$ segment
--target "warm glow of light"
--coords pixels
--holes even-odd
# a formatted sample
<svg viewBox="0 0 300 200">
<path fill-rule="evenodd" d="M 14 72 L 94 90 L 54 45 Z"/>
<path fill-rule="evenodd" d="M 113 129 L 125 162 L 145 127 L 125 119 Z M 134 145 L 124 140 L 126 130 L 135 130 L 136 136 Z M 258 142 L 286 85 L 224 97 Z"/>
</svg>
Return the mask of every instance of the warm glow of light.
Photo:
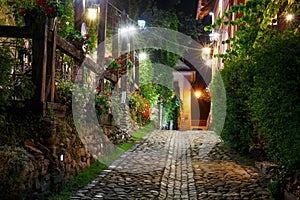
<svg viewBox="0 0 300 200">
<path fill-rule="evenodd" d="M 95 20 L 97 17 L 97 13 L 98 9 L 96 8 L 87 8 L 88 14 L 88 18 L 92 20 Z"/>
<path fill-rule="evenodd" d="M 204 47 L 202 50 L 203 53 L 209 55 L 211 51 L 211 48 L 209 47 Z"/>
<path fill-rule="evenodd" d="M 120 33 L 124 35 L 125 34 L 133 34 L 135 32 L 136 28 L 133 26 L 128 26 L 120 28 Z"/>
<path fill-rule="evenodd" d="M 195 95 L 198 100 L 201 96 L 201 92 L 199 91 L 195 91 Z"/>
<path fill-rule="evenodd" d="M 207 66 L 211 66 L 213 64 L 213 60 L 211 59 L 207 59 L 205 63 L 206 63 Z"/>
<path fill-rule="evenodd" d="M 289 21 L 293 20 L 294 16 L 293 14 L 287 14 L 286 16 L 286 20 Z"/>
<path fill-rule="evenodd" d="M 142 61 L 147 59 L 147 54 L 145 52 L 141 52 L 140 54 L 139 52 L 139 60 L 141 60 Z"/>
</svg>

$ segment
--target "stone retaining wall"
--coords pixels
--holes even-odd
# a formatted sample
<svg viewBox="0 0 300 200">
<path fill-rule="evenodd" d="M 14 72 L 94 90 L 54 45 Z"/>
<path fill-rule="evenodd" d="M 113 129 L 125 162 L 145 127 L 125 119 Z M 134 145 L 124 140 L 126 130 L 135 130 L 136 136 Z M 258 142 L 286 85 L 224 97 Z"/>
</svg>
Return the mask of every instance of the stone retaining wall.
<svg viewBox="0 0 300 200">
<path fill-rule="evenodd" d="M 73 132 L 70 126 L 65 122 L 56 120 L 52 121 L 45 120 L 47 121 L 43 121 L 45 130 L 40 133 L 40 139 L 26 139 L 22 148 L 5 147 L 1 152 L 0 164 L 1 168 L 0 178 L 1 180 L 0 189 L 1 195 L 1 199 L 47 199 L 51 192 L 54 193 L 60 191 L 63 186 L 81 170 L 90 166 L 90 163 L 94 160 L 86 150 L 83 144 L 77 136 Z"/>
<path fill-rule="evenodd" d="M 130 118 L 128 111 L 124 109 L 122 120 L 117 122 L 113 121 L 107 121 L 97 130 L 91 126 L 85 124 L 84 132 L 77 135 L 71 126 L 65 121 L 65 116 L 53 119 L 47 118 L 41 121 L 41 130 L 34 130 L 32 139 L 26 139 L 22 148 L 18 148 L 8 147 L 0 148 L 0 193 L 1 199 L 46 199 L 50 194 L 59 192 L 68 181 L 78 174 L 78 172 L 85 168 L 88 168 L 95 159 L 99 159 L 116 147 L 115 145 L 129 141 L 131 137 L 131 131 L 135 130 L 138 126 Z"/>
</svg>

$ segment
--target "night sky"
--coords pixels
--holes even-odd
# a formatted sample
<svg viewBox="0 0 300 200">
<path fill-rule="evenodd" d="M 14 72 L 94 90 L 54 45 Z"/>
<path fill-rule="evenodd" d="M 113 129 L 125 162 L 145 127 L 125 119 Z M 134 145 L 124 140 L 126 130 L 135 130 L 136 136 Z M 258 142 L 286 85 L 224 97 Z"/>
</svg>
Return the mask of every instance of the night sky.
<svg viewBox="0 0 300 200">
<path fill-rule="evenodd" d="M 196 14 L 198 2 L 198 0 L 181 0 L 180 4 L 176 6 L 176 4 L 177 0 L 157 0 L 157 4 L 159 8 L 164 9 L 170 9 L 174 8 L 179 11 L 182 11 L 188 15 L 190 15 L 195 16 Z"/>
<path fill-rule="evenodd" d="M 190 14 L 194 16 L 196 16 L 197 7 L 198 3 L 198 0 L 181 0 L 181 3 L 177 6 L 177 10 L 179 10 L 185 12 L 186 14 Z"/>
</svg>

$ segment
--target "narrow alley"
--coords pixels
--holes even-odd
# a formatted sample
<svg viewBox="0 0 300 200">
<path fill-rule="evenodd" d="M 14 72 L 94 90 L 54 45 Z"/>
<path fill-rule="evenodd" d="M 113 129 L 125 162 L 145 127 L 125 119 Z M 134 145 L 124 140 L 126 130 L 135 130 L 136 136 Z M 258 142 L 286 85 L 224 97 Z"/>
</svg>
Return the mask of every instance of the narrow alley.
<svg viewBox="0 0 300 200">
<path fill-rule="evenodd" d="M 183 132 L 175 131 L 155 131 L 148 134 L 146 138 L 140 143 L 124 154 L 120 159 L 116 161 L 106 170 L 101 173 L 98 178 L 84 188 L 78 191 L 77 194 L 71 197 L 72 200 L 79 199 L 182 199 L 241 200 L 262 200 L 273 199 L 268 195 L 266 183 L 263 176 L 251 165 L 242 164 L 237 160 L 237 156 L 231 154 L 223 146 L 220 139 L 214 132 L 208 131 L 187 131 Z"/>
</svg>

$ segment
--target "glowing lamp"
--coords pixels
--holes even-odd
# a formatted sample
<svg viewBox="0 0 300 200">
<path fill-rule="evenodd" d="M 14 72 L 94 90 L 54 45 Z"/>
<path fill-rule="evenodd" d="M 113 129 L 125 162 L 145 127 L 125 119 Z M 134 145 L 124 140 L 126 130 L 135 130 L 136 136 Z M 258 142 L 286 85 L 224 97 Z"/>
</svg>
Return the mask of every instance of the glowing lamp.
<svg viewBox="0 0 300 200">
<path fill-rule="evenodd" d="M 198 100 L 201 96 L 201 92 L 199 91 L 195 91 L 195 95 Z"/>
</svg>

